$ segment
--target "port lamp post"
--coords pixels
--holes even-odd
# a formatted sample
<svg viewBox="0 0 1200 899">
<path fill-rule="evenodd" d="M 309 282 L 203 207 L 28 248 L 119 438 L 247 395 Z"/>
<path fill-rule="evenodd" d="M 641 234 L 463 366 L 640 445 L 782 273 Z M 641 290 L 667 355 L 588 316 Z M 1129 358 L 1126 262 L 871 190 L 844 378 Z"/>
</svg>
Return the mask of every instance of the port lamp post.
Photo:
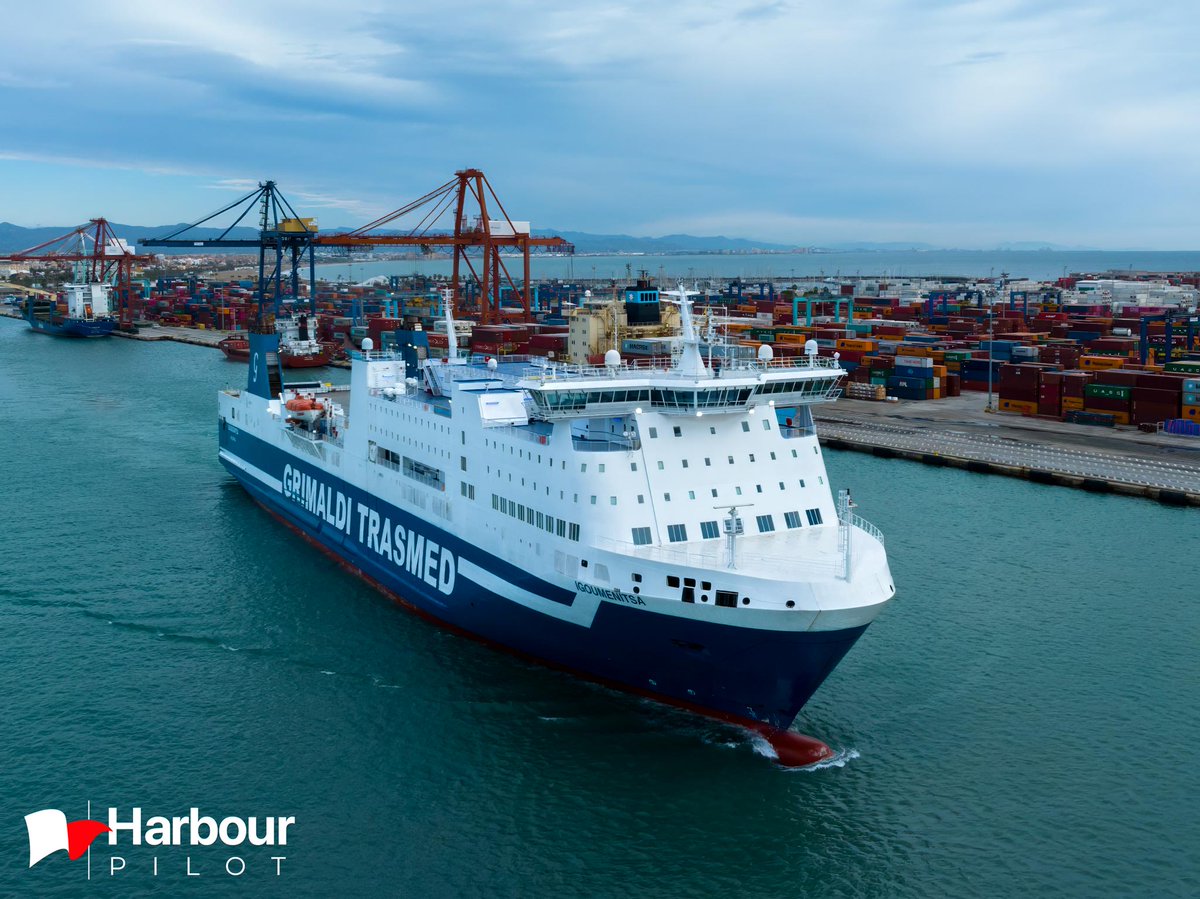
<svg viewBox="0 0 1200 899">
<path fill-rule="evenodd" d="M 988 360 L 988 389 L 987 404 L 984 410 L 989 413 L 996 412 L 993 400 L 993 376 L 994 328 L 993 324 L 994 320 L 994 310 L 990 307 L 988 311 L 989 335 Z"/>
</svg>

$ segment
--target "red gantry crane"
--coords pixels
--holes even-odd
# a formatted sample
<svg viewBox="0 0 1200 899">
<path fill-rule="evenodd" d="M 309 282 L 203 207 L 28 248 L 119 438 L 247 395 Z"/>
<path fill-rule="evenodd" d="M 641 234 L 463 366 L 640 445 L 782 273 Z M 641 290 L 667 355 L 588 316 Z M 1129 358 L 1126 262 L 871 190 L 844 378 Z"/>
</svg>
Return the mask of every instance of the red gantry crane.
<svg viewBox="0 0 1200 899">
<path fill-rule="evenodd" d="M 461 275 L 464 267 L 480 285 L 480 324 L 493 323 L 499 317 L 502 289 L 505 284 L 521 299 L 525 321 L 530 321 L 530 250 L 553 250 L 573 254 L 574 247 L 562 237 L 532 237 L 529 223 L 511 220 L 483 172 L 475 168 L 457 171 L 453 179 L 405 206 L 350 232 L 318 235 L 312 239 L 316 246 L 355 248 L 402 246 L 426 248 L 447 247 L 453 250 L 452 284 L 456 303 L 461 300 Z M 519 289 L 502 257 L 502 250 L 520 251 L 523 261 L 523 279 Z M 379 234 L 373 232 L 423 210 L 421 218 L 406 234 Z M 453 231 L 434 230 L 438 223 L 452 208 L 454 217 Z M 501 216 L 493 219 L 492 208 Z"/>
<path fill-rule="evenodd" d="M 136 254 L 126 241 L 116 236 L 109 222 L 103 218 L 96 218 L 66 234 L 19 252 L 0 255 L 0 262 L 75 264 L 79 273 L 75 276 L 92 283 L 108 283 L 113 285 L 119 312 L 119 325 L 122 330 L 131 330 L 133 326 L 133 306 L 134 298 L 132 286 L 133 266 L 153 263 L 155 256 Z"/>
</svg>

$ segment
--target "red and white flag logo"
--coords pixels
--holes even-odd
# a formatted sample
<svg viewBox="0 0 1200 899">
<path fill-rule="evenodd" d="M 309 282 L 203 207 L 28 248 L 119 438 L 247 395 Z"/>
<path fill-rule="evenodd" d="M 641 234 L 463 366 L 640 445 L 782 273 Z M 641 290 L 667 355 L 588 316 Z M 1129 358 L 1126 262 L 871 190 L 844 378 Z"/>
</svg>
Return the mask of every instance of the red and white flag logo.
<svg viewBox="0 0 1200 899">
<path fill-rule="evenodd" d="M 66 850 L 70 859 L 75 860 L 82 856 L 99 834 L 111 831 L 104 823 L 92 820 L 81 820 L 68 823 L 63 812 L 53 809 L 46 809 L 25 816 L 29 836 L 30 854 L 29 866 L 32 867 L 49 855 L 58 850 Z"/>
</svg>

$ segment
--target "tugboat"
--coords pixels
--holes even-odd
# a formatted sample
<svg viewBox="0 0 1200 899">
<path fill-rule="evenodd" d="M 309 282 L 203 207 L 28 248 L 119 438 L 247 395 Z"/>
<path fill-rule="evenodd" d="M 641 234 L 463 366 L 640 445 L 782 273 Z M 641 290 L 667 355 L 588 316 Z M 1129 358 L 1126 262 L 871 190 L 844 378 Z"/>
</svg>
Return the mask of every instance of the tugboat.
<svg viewBox="0 0 1200 899">
<path fill-rule="evenodd" d="M 58 336 L 80 338 L 103 337 L 110 335 L 115 327 L 116 321 L 110 313 L 111 287 L 105 283 L 68 283 L 64 287 L 67 310 L 65 314 L 59 313 L 55 299 L 31 296 L 26 299 L 26 319 L 34 331 Z"/>
<path fill-rule="evenodd" d="M 249 362 L 249 341 L 244 335 L 235 334 L 227 337 L 218 342 L 217 346 L 230 361 L 243 362 Z"/>
<path fill-rule="evenodd" d="M 328 365 L 333 357 L 333 348 L 314 339 L 310 333 L 308 316 L 303 314 L 293 318 L 276 319 L 275 328 L 280 339 L 279 350 L 280 361 L 285 368 L 307 368 Z M 230 361 L 248 362 L 250 357 L 250 343 L 245 335 L 237 334 L 225 338 L 216 345 Z"/>
<path fill-rule="evenodd" d="M 307 368 L 327 365 L 332 360 L 332 350 L 315 339 L 315 335 L 309 327 L 309 315 L 301 314 L 294 317 L 276 319 L 276 331 L 280 338 L 279 354 L 282 365 L 286 368 Z"/>
</svg>

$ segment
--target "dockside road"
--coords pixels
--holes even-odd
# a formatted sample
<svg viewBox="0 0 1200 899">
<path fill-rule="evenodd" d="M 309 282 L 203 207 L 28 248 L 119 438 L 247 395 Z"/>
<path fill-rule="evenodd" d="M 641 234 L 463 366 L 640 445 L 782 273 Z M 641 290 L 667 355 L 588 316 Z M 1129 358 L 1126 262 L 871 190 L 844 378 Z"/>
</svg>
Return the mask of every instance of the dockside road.
<svg viewBox="0 0 1200 899">
<path fill-rule="evenodd" d="M 867 451 L 877 456 L 902 458 L 938 466 L 950 466 L 1102 492 L 1144 496 L 1174 505 L 1200 505 L 1200 439 L 1142 432 L 1131 429 L 1107 429 L 984 411 L 986 397 L 978 392 L 940 401 L 886 403 L 843 399 L 816 412 L 822 443 L 829 448 Z"/>
</svg>

